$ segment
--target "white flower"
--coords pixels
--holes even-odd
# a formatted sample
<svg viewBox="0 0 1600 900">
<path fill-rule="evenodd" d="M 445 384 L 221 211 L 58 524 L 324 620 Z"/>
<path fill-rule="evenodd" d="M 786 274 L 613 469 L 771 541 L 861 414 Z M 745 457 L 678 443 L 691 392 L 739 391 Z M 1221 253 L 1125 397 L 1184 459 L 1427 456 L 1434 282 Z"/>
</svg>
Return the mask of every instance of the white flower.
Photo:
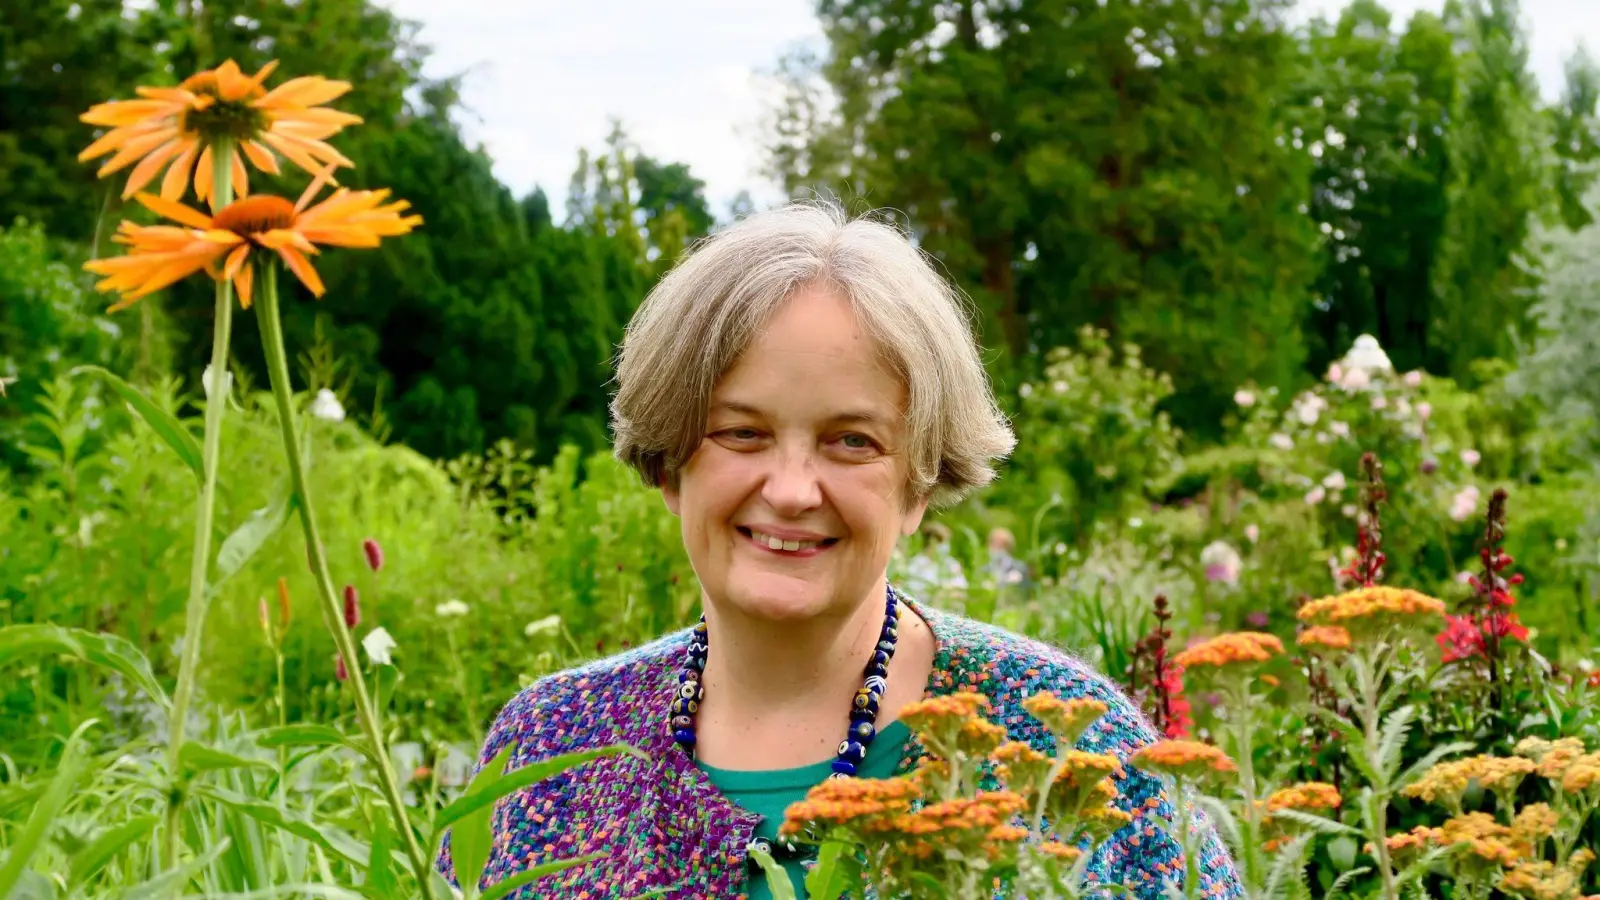
<svg viewBox="0 0 1600 900">
<path fill-rule="evenodd" d="M 1431 404 L 1425 400 L 1416 404 L 1415 409 L 1417 415 L 1421 420 L 1426 421 L 1431 417 L 1432 409 Z"/>
<path fill-rule="evenodd" d="M 1053 548 L 1055 555 L 1064 555 L 1067 549 L 1066 545 L 1061 542 L 1057 542 Z"/>
<path fill-rule="evenodd" d="M 435 613 L 439 618 L 452 618 L 465 616 L 469 610 L 468 604 L 458 599 L 452 599 L 436 606 Z"/>
<path fill-rule="evenodd" d="M 1029 383 L 1023 383 L 1019 389 L 1019 394 L 1024 398 L 1030 397 L 1033 393 L 1034 387 Z"/>
<path fill-rule="evenodd" d="M 552 614 L 541 619 L 530 622 L 524 628 L 525 637 L 531 638 L 544 633 L 558 629 L 561 624 L 561 616 L 557 614 Z"/>
<path fill-rule="evenodd" d="M 1311 505 L 1316 505 L 1321 503 L 1326 499 L 1327 493 L 1324 487 L 1319 485 L 1313 488 L 1306 494 L 1304 499 L 1306 504 Z"/>
<path fill-rule="evenodd" d="M 1285 434 L 1281 433 L 1274 433 L 1267 441 L 1275 448 L 1286 451 L 1293 449 L 1294 445 L 1292 438 Z"/>
<path fill-rule="evenodd" d="M 1476 510 L 1480 497 L 1479 489 L 1475 486 L 1469 484 L 1454 496 L 1449 514 L 1454 521 L 1461 522 L 1466 520 L 1472 516 Z"/>
<path fill-rule="evenodd" d="M 1476 466 L 1481 460 L 1481 456 L 1479 452 L 1473 449 L 1469 448 L 1460 451 L 1460 458 L 1463 463 L 1470 468 Z"/>
<path fill-rule="evenodd" d="M 1129 527 L 1137 529 L 1141 527 L 1144 524 L 1142 518 L 1138 517 L 1131 517 L 1128 521 Z"/>
<path fill-rule="evenodd" d="M 345 412 L 337 397 L 331 390 L 325 388 L 319 390 L 310 407 L 310 412 L 314 417 L 328 421 L 341 422 L 345 420 Z"/>
<path fill-rule="evenodd" d="M 1327 408 L 1327 401 L 1319 395 L 1310 392 L 1306 392 L 1297 397 L 1293 406 L 1293 412 L 1302 424 L 1308 426 L 1314 425 L 1318 420 L 1321 411 Z"/>
<path fill-rule="evenodd" d="M 370 662 L 377 665 L 392 665 L 392 652 L 398 645 L 384 627 L 378 627 L 366 635 L 361 642 Z"/>
<path fill-rule="evenodd" d="M 1238 406 L 1246 408 L 1253 406 L 1256 401 L 1255 394 L 1249 390 L 1241 389 L 1234 394 L 1234 401 Z"/>
<path fill-rule="evenodd" d="M 1346 504 L 1341 507 L 1341 514 L 1348 518 L 1354 518 L 1358 511 L 1357 507 L 1353 504 Z"/>
<path fill-rule="evenodd" d="M 1423 373 L 1419 368 L 1406 373 L 1403 377 L 1403 382 L 1406 386 L 1415 388 L 1421 385 L 1423 380 Z"/>
<path fill-rule="evenodd" d="M 1246 526 L 1244 533 L 1248 540 L 1253 544 L 1258 542 L 1260 530 L 1256 524 L 1253 523 Z"/>
<path fill-rule="evenodd" d="M 1335 420 L 1331 422 L 1329 427 L 1331 432 L 1335 437 L 1342 438 L 1348 438 L 1350 434 L 1350 427 L 1347 422 Z"/>
<path fill-rule="evenodd" d="M 1397 412 L 1403 417 L 1411 415 L 1412 411 L 1412 407 L 1408 399 L 1402 396 L 1397 399 L 1396 406 Z"/>
<path fill-rule="evenodd" d="M 1322 484 L 1330 490 L 1336 491 L 1344 489 L 1347 484 L 1345 477 L 1341 471 L 1334 471 L 1323 479 Z"/>
<path fill-rule="evenodd" d="M 1382 395 L 1374 395 L 1371 400 L 1371 408 L 1376 411 L 1385 409 L 1388 405 L 1387 399 Z"/>
<path fill-rule="evenodd" d="M 1367 371 L 1369 375 L 1375 372 L 1390 372 L 1394 367 L 1374 336 L 1364 334 L 1356 338 L 1352 348 L 1340 362 L 1346 369 Z"/>
<path fill-rule="evenodd" d="M 1052 389 L 1055 394 L 1063 394 L 1067 392 L 1068 386 L 1067 382 L 1062 380 L 1057 380 L 1052 383 Z"/>
<path fill-rule="evenodd" d="M 1228 542 L 1217 540 L 1206 546 L 1200 554 L 1200 563 L 1205 569 L 1206 578 L 1210 581 L 1232 585 L 1237 583 L 1242 567 L 1242 561 L 1237 551 Z"/>
<path fill-rule="evenodd" d="M 1372 382 L 1368 370 L 1361 368 L 1353 368 L 1346 372 L 1344 378 L 1339 382 L 1339 386 L 1348 392 L 1363 389 Z"/>
</svg>

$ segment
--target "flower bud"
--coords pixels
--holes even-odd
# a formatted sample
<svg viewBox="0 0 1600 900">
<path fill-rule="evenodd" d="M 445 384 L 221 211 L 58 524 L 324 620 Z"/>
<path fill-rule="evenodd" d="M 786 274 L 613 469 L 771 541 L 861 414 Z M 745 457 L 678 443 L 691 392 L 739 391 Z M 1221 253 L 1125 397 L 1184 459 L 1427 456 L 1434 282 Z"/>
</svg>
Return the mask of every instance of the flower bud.
<svg viewBox="0 0 1600 900">
<path fill-rule="evenodd" d="M 345 585 L 343 593 L 344 602 L 343 615 L 345 624 L 350 628 L 355 628 L 360 622 L 360 613 L 357 589 L 352 585 Z"/>
<path fill-rule="evenodd" d="M 285 578 L 280 577 L 277 582 L 279 621 L 280 632 L 287 632 L 291 619 L 291 607 L 289 594 Z"/>
<path fill-rule="evenodd" d="M 370 569 L 374 572 L 379 572 L 383 568 L 384 558 L 382 548 L 374 538 L 368 538 L 362 541 L 363 552 Z"/>
<path fill-rule="evenodd" d="M 349 674 L 344 660 L 341 656 L 336 659 L 336 677 L 339 682 L 349 681 Z"/>
<path fill-rule="evenodd" d="M 259 623 L 269 642 L 272 640 L 272 630 L 269 606 L 265 598 L 259 598 L 258 607 Z"/>
</svg>

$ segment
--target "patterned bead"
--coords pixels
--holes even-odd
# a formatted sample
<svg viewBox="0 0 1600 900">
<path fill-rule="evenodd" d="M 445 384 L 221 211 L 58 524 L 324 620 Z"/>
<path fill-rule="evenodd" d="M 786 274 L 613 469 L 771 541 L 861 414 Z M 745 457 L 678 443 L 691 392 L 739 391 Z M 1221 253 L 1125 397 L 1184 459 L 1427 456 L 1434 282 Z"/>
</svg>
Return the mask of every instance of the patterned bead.
<svg viewBox="0 0 1600 900">
<path fill-rule="evenodd" d="M 698 700 L 702 696 L 699 682 L 691 680 L 680 684 L 678 692 L 678 697 L 683 700 Z"/>
<path fill-rule="evenodd" d="M 846 761 L 856 765 L 860 764 L 864 758 L 866 751 L 865 746 L 859 742 L 846 739 L 840 744 L 837 754 L 839 760 Z"/>
<path fill-rule="evenodd" d="M 876 737 L 876 729 L 873 723 L 865 721 L 858 721 L 853 724 L 850 733 L 851 737 L 863 744 L 869 744 Z"/>
<path fill-rule="evenodd" d="M 882 676 L 875 675 L 867 677 L 863 686 L 864 689 L 875 693 L 884 694 L 887 690 L 887 679 Z"/>
<path fill-rule="evenodd" d="M 857 771 L 856 764 L 843 759 L 835 759 L 831 766 L 833 773 L 848 776 L 854 776 Z"/>
<path fill-rule="evenodd" d="M 686 747 L 692 747 L 696 742 L 696 735 L 694 731 L 689 729 L 681 729 L 674 732 L 674 738 L 675 742 Z"/>
</svg>

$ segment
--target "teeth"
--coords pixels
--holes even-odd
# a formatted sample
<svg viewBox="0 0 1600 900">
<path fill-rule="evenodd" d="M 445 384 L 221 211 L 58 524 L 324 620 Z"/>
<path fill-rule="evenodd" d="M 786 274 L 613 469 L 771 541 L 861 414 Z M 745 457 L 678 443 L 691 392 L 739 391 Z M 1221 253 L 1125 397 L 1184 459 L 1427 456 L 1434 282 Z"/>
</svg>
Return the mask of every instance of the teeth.
<svg viewBox="0 0 1600 900">
<path fill-rule="evenodd" d="M 779 550 L 793 552 L 805 549 L 811 549 L 817 547 L 820 542 L 812 541 L 787 541 L 777 537 L 757 532 L 752 530 L 751 535 L 755 541 L 775 551 Z"/>
</svg>

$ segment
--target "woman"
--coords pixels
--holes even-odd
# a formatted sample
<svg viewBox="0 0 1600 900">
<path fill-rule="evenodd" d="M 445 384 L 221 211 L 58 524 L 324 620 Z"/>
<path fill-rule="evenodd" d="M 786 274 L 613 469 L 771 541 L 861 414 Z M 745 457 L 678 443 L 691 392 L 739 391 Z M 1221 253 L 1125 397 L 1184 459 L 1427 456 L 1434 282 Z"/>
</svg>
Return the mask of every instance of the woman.
<svg viewBox="0 0 1600 900">
<path fill-rule="evenodd" d="M 1101 699 L 1112 711 L 1079 745 L 1123 757 L 1154 738 L 1138 712 L 1108 681 L 1051 647 L 918 605 L 886 584 L 886 568 L 897 539 L 916 532 L 927 510 L 985 484 L 1015 442 L 991 392 L 959 298 L 904 235 L 881 223 L 847 219 L 836 209 L 796 204 L 746 219 L 704 242 L 661 281 L 634 315 L 621 349 L 613 417 L 616 454 L 656 487 L 675 516 L 703 594 L 703 626 L 541 681 L 519 694 L 501 711 L 481 755 L 485 761 L 515 741 L 510 768 L 562 753 L 624 742 L 646 751 L 650 760 L 606 756 L 503 800 L 494 815 L 496 838 L 484 885 L 547 862 L 599 852 L 600 860 L 544 878 L 521 897 L 630 898 L 661 887 L 669 899 L 769 896 L 746 847 L 775 835 L 784 807 L 833 772 L 881 778 L 909 770 L 918 750 L 897 712 L 915 699 L 962 690 L 981 690 L 1013 738 L 1051 751 L 1051 739 L 1018 705 L 1039 690 Z M 1178 847 L 1146 818 L 1170 813 L 1156 781 L 1132 770 L 1120 783 L 1120 805 L 1137 817 L 1096 856 L 1091 874 L 1103 883 L 1128 883 L 1141 898 L 1156 898 Z M 1203 897 L 1237 893 L 1232 866 L 1212 835 L 1202 862 Z M 852 716 L 854 697 L 869 686 L 877 708 Z"/>
</svg>

